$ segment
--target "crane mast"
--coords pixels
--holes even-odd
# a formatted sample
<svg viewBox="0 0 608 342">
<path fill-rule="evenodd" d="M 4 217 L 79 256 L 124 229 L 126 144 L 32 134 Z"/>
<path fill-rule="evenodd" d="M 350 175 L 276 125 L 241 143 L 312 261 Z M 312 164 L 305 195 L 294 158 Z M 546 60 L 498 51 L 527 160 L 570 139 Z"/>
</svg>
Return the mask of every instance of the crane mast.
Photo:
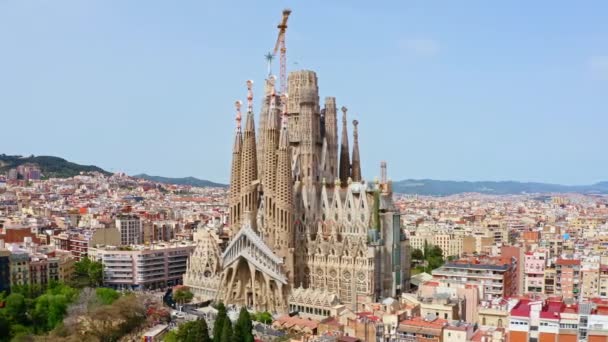
<svg viewBox="0 0 608 342">
<path fill-rule="evenodd" d="M 288 18 L 291 12 L 291 9 L 284 9 L 282 13 L 282 21 L 277 27 L 279 31 L 273 54 L 275 55 L 280 51 L 280 89 L 282 95 L 286 93 L 287 82 L 286 61 L 286 47 L 285 38 Z"/>
</svg>

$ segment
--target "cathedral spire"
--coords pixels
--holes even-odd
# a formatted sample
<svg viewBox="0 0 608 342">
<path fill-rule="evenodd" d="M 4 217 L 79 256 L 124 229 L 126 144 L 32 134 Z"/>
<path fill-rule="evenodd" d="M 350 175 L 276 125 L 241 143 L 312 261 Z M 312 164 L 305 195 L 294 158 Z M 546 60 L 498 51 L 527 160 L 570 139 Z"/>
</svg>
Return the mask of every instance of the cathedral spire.
<svg viewBox="0 0 608 342">
<path fill-rule="evenodd" d="M 265 82 L 264 97 L 262 101 L 261 111 L 260 109 L 258 124 L 257 143 L 258 171 L 258 174 L 264 174 L 265 160 L 265 152 L 264 154 L 265 146 L 265 134 L 268 122 L 268 117 L 270 114 L 270 105 L 271 99 L 275 93 L 275 87 L 276 77 L 273 75 L 269 75 Z"/>
<path fill-rule="evenodd" d="M 340 153 L 340 164 L 339 175 L 342 186 L 347 186 L 347 181 L 350 176 L 350 170 L 349 149 L 347 127 L 347 108 L 343 106 L 341 109 L 343 113 L 342 120 L 341 150 Z"/>
<path fill-rule="evenodd" d="M 294 271 L 294 263 L 293 254 L 294 244 L 293 215 L 294 217 L 293 185 L 291 165 L 291 150 L 289 143 L 286 112 L 287 110 L 287 94 L 282 96 L 283 109 L 283 117 L 277 154 L 275 195 L 274 193 L 275 204 L 273 206 L 275 222 L 275 245 L 278 251 L 279 256 L 283 257 L 285 261 L 286 273 L 289 278 L 293 279 Z"/>
<path fill-rule="evenodd" d="M 258 197 L 257 192 L 257 186 L 253 183 L 258 179 L 257 168 L 256 139 L 253 109 L 253 94 L 252 89 L 253 85 L 253 81 L 247 81 L 248 95 L 247 97 L 248 103 L 241 157 L 241 176 L 240 180 L 242 213 L 250 213 L 253 217 L 257 208 Z"/>
<path fill-rule="evenodd" d="M 352 164 L 352 168 L 351 172 L 352 176 L 352 180 L 356 182 L 361 182 L 361 166 L 359 153 L 358 132 L 358 121 L 353 119 L 353 141 Z"/>
<path fill-rule="evenodd" d="M 263 170 L 260 174 L 263 192 L 263 203 L 265 218 L 263 222 L 263 227 L 258 227 L 263 234 L 269 245 L 272 245 L 275 228 L 275 223 L 273 219 L 273 208 L 275 205 L 275 200 L 274 196 L 277 176 L 276 172 L 277 168 L 277 150 L 279 143 L 279 133 L 278 115 L 279 109 L 277 105 L 278 99 L 273 85 L 271 91 L 269 101 L 269 108 L 267 117 L 266 127 L 263 133 L 264 137 L 264 146 L 262 154 L 263 162 Z"/>
<path fill-rule="evenodd" d="M 241 214 L 241 205 L 240 207 L 239 202 L 241 191 L 240 181 L 241 173 L 241 160 L 242 144 L 241 121 L 242 120 L 241 111 L 242 101 L 235 101 L 236 113 L 236 127 L 231 169 L 230 192 L 229 198 L 230 212 L 230 224 L 234 234 L 238 230 Z"/>
<path fill-rule="evenodd" d="M 324 106 L 325 112 L 325 129 L 324 129 L 327 142 L 326 168 L 328 179 L 328 183 L 333 184 L 334 180 L 338 177 L 338 139 L 337 114 L 336 101 L 334 97 L 326 97 Z"/>
</svg>

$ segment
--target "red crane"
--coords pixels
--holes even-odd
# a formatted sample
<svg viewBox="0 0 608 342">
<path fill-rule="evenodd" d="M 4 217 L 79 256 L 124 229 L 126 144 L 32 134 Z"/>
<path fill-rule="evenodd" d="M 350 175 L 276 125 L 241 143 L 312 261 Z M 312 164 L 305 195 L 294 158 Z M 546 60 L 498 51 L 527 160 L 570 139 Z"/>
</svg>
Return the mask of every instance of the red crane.
<svg viewBox="0 0 608 342">
<path fill-rule="evenodd" d="M 291 12 L 291 9 L 284 9 L 282 13 L 282 22 L 276 27 L 279 29 L 279 33 L 277 39 L 273 53 L 276 57 L 277 52 L 280 50 L 280 90 L 281 94 L 285 94 L 287 85 L 286 64 L 286 49 L 285 38 L 288 18 Z"/>
</svg>

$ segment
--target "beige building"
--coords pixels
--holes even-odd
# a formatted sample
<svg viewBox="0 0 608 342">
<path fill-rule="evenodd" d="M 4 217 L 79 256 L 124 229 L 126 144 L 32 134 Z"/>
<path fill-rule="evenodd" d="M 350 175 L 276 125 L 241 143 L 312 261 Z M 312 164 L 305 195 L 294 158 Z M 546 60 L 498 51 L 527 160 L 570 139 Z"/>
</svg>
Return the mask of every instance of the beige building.
<svg viewBox="0 0 608 342">
<path fill-rule="evenodd" d="M 195 247 L 188 261 L 187 269 L 183 279 L 184 285 L 188 286 L 195 297 L 196 301 L 201 301 L 214 300 L 218 293 L 220 279 L 221 263 L 219 247 L 221 240 L 215 232 L 203 227 L 199 227 L 193 235 Z"/>
<path fill-rule="evenodd" d="M 509 313 L 508 304 L 503 301 L 497 303 L 487 302 L 483 302 L 478 310 L 478 318 L 477 323 L 483 326 L 488 326 L 500 328 L 504 328 L 507 326 Z"/>
<path fill-rule="evenodd" d="M 446 298 L 451 302 L 458 304 L 456 311 L 458 319 L 469 322 L 477 323 L 477 312 L 481 296 L 483 295 L 483 289 L 473 284 L 468 284 L 464 281 L 449 279 L 434 279 L 425 283 L 420 286 L 417 294 L 420 299 L 420 315 L 424 317 L 422 313 L 422 307 L 424 303 L 423 298 L 442 298 L 445 302 Z M 425 314 L 431 313 L 435 314 L 439 311 L 426 310 Z M 439 312 L 443 314 L 440 318 L 444 319 L 445 313 Z M 408 296 L 403 297 L 408 299 Z M 450 313 L 447 313 L 449 318 Z"/>
<path fill-rule="evenodd" d="M 453 298 L 447 293 L 439 293 L 431 297 L 421 298 L 420 312 L 422 317 L 426 317 L 434 315 L 436 317 L 450 321 L 459 320 L 464 320 L 465 303 L 463 298 Z"/>
<path fill-rule="evenodd" d="M 443 330 L 443 337 L 442 342 L 466 342 L 470 341 L 474 331 L 474 325 L 466 323 L 455 325 L 450 325 L 446 326 Z"/>
<path fill-rule="evenodd" d="M 581 262 L 581 269 L 580 273 L 581 277 L 581 293 L 584 298 L 593 298 L 599 296 L 600 290 L 600 256 L 586 256 Z"/>
<path fill-rule="evenodd" d="M 423 226 L 416 228 L 415 232 L 410 234 L 409 238 L 410 248 L 424 250 L 424 244 L 438 246 L 442 250 L 445 257 L 450 256 L 460 257 L 463 253 L 464 243 L 464 236 L 452 233 L 447 233 L 441 230 L 436 230 L 431 227 Z"/>
</svg>

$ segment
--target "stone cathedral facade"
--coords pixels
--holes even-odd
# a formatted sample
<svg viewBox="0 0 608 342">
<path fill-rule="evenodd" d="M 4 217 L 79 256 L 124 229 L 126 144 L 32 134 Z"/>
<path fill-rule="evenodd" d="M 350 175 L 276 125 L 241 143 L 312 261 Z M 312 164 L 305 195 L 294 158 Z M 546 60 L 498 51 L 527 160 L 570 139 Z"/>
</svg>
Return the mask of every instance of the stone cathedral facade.
<svg viewBox="0 0 608 342">
<path fill-rule="evenodd" d="M 381 178 L 370 182 L 362 178 L 357 120 L 352 122 L 352 151 L 349 142 L 347 108 L 341 107 L 340 120 L 335 98 L 327 96 L 321 106 L 317 75 L 312 71 L 297 71 L 289 74 L 287 94 L 276 94 L 273 75 L 266 82 L 256 130 L 253 102 L 252 82 L 248 82 L 248 97 L 245 122 L 241 127 L 241 103 L 237 102 L 237 124 L 232 152 L 230 191 L 229 197 L 231 240 L 223 252 L 211 246 L 212 234 L 197 234 L 201 239 L 190 261 L 184 283 L 192 288 L 199 299 L 210 299 L 272 312 L 300 311 L 319 316 L 328 315 L 328 306 L 340 303 L 356 310 L 363 304 L 398 295 L 409 288 L 409 245 L 400 226 L 400 217 L 393 204 L 391 182 L 387 180 L 385 162 L 381 167 Z"/>
</svg>

